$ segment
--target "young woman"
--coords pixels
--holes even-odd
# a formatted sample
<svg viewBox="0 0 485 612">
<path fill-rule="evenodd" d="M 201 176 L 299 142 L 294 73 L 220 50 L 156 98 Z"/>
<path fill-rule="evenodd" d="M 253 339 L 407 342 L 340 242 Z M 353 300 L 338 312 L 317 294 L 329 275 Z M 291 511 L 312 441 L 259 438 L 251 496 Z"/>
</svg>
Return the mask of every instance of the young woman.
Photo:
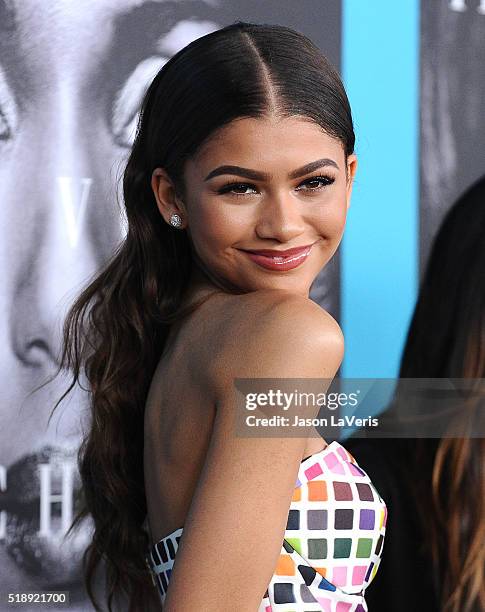
<svg viewBox="0 0 485 612">
<path fill-rule="evenodd" d="M 389 597 L 394 594 L 393 612 L 424 609 L 428 612 L 482 612 L 485 608 L 485 440 L 483 436 L 483 384 L 485 370 L 485 176 L 464 193 L 447 214 L 438 232 L 429 257 L 401 361 L 400 378 L 467 379 L 468 388 L 477 383 L 479 403 L 464 404 L 459 416 L 459 425 L 472 435 L 450 435 L 441 438 L 359 439 L 347 440 L 346 445 L 372 473 L 376 485 L 388 504 L 390 521 L 381 575 L 369 593 L 369 607 L 374 612 L 387 612 Z M 389 420 L 393 414 L 393 408 L 386 412 Z M 460 432 L 455 423 L 453 431 Z"/>
<path fill-rule="evenodd" d="M 343 336 L 336 321 L 308 297 L 312 282 L 334 254 L 342 238 L 357 163 L 350 107 L 339 76 L 311 40 L 287 27 L 238 22 L 195 40 L 164 65 L 147 90 L 123 182 L 128 232 L 116 254 L 78 299 L 66 319 L 64 365 L 73 369 L 75 381 L 84 369 L 92 392 L 92 424 L 79 455 L 86 505 L 78 517 L 93 516 L 95 530 L 86 565 L 87 588 L 96 606 L 91 584 L 99 561 L 106 561 L 109 608 L 119 590 L 128 593 L 131 610 L 146 610 L 155 585 L 165 612 L 264 611 L 365 611 L 364 592 L 379 565 L 386 520 L 386 506 L 364 471 L 337 441 L 328 444 L 316 435 L 277 437 L 235 436 L 234 378 L 333 378 L 343 357 Z"/>
</svg>

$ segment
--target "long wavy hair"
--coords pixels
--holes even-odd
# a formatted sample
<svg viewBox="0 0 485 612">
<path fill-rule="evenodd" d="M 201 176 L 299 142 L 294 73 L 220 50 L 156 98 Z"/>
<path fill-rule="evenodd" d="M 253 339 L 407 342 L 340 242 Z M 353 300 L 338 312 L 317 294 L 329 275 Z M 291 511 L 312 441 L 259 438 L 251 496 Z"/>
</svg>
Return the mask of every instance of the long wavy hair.
<svg viewBox="0 0 485 612">
<path fill-rule="evenodd" d="M 399 378 L 450 378 L 485 379 L 485 176 L 465 192 L 447 213 L 434 242 L 422 281 L 400 366 Z M 439 440 L 404 440 L 403 450 L 409 457 L 402 459 L 414 488 L 416 506 L 423 525 L 423 532 L 432 556 L 443 612 L 477 612 L 485 610 L 485 438 L 465 435 L 461 437 L 444 437 Z M 483 410 L 483 384 L 481 384 L 481 407 L 474 402 L 460 415 L 464 429 L 480 420 L 477 410 Z"/>
<path fill-rule="evenodd" d="M 128 227 L 126 237 L 103 268 L 92 278 L 70 308 L 64 322 L 59 369 L 72 373 L 69 387 L 54 406 L 53 412 L 70 390 L 86 376 L 90 402 L 91 423 L 79 449 L 78 462 L 82 485 L 82 498 L 71 529 L 90 516 L 94 524 L 94 534 L 83 558 L 86 588 L 95 610 L 101 610 L 94 592 L 96 573 L 100 567 L 105 570 L 107 604 L 109 611 L 119 595 L 128 599 L 130 612 L 144 611 L 155 602 L 155 592 L 145 560 L 150 541 L 144 525 L 147 514 L 143 465 L 143 423 L 147 393 L 171 325 L 193 311 L 199 304 L 184 305 L 183 298 L 194 261 L 187 232 L 172 228 L 161 218 L 151 186 L 152 170 L 162 166 L 173 181 L 177 195 L 185 199 L 184 164 L 215 131 L 238 117 L 299 116 L 320 126 L 324 132 L 341 141 L 346 157 L 353 152 L 355 139 L 349 103 L 339 75 L 315 45 L 306 36 L 285 26 L 237 22 L 193 41 L 175 55 L 161 69 L 148 87 L 142 103 L 134 142 L 123 173 L 123 202 Z"/>
</svg>

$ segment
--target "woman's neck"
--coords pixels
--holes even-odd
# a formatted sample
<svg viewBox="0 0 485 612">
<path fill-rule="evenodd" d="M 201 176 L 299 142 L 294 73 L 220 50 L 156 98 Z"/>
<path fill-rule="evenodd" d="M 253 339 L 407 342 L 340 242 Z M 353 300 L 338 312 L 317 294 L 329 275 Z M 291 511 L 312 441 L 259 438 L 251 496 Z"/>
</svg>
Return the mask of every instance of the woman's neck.
<svg viewBox="0 0 485 612">
<path fill-rule="evenodd" d="M 204 297 L 208 294 L 222 292 L 225 290 L 213 283 L 209 277 L 196 265 L 194 265 L 191 272 L 184 297 L 184 303 L 189 304 L 193 303 Z"/>
</svg>

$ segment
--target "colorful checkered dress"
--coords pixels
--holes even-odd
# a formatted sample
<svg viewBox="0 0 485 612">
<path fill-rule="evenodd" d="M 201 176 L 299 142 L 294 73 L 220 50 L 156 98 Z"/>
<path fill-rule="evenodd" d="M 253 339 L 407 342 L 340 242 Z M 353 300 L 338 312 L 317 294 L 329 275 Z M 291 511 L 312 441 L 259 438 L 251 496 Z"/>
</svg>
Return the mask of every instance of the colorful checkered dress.
<svg viewBox="0 0 485 612">
<path fill-rule="evenodd" d="M 368 610 L 364 597 L 365 590 L 374 577 L 380 561 L 383 545 L 387 515 L 386 505 L 366 474 L 359 466 L 351 454 L 338 442 L 334 441 L 325 448 L 302 461 L 290 507 L 285 535 L 277 567 L 257 612 L 364 612 Z M 183 528 L 179 528 L 152 547 L 146 559 L 163 603 Z"/>
</svg>

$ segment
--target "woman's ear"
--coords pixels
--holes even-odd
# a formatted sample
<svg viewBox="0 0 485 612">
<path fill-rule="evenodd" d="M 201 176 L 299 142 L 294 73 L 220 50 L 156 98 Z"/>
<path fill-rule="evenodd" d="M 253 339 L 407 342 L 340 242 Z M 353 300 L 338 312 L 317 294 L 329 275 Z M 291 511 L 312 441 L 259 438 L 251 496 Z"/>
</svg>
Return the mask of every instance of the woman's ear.
<svg viewBox="0 0 485 612">
<path fill-rule="evenodd" d="M 179 215 L 182 220 L 182 228 L 185 224 L 186 220 L 186 212 L 183 201 L 177 195 L 174 183 L 163 168 L 157 168 L 152 172 L 151 186 L 160 212 L 165 221 L 169 224 L 171 216 L 175 213 Z"/>
<path fill-rule="evenodd" d="M 357 168 L 357 156 L 353 153 L 348 156 L 346 169 L 347 173 L 347 184 L 346 195 L 347 209 L 349 209 L 351 200 L 352 190 L 355 175 Z"/>
</svg>

